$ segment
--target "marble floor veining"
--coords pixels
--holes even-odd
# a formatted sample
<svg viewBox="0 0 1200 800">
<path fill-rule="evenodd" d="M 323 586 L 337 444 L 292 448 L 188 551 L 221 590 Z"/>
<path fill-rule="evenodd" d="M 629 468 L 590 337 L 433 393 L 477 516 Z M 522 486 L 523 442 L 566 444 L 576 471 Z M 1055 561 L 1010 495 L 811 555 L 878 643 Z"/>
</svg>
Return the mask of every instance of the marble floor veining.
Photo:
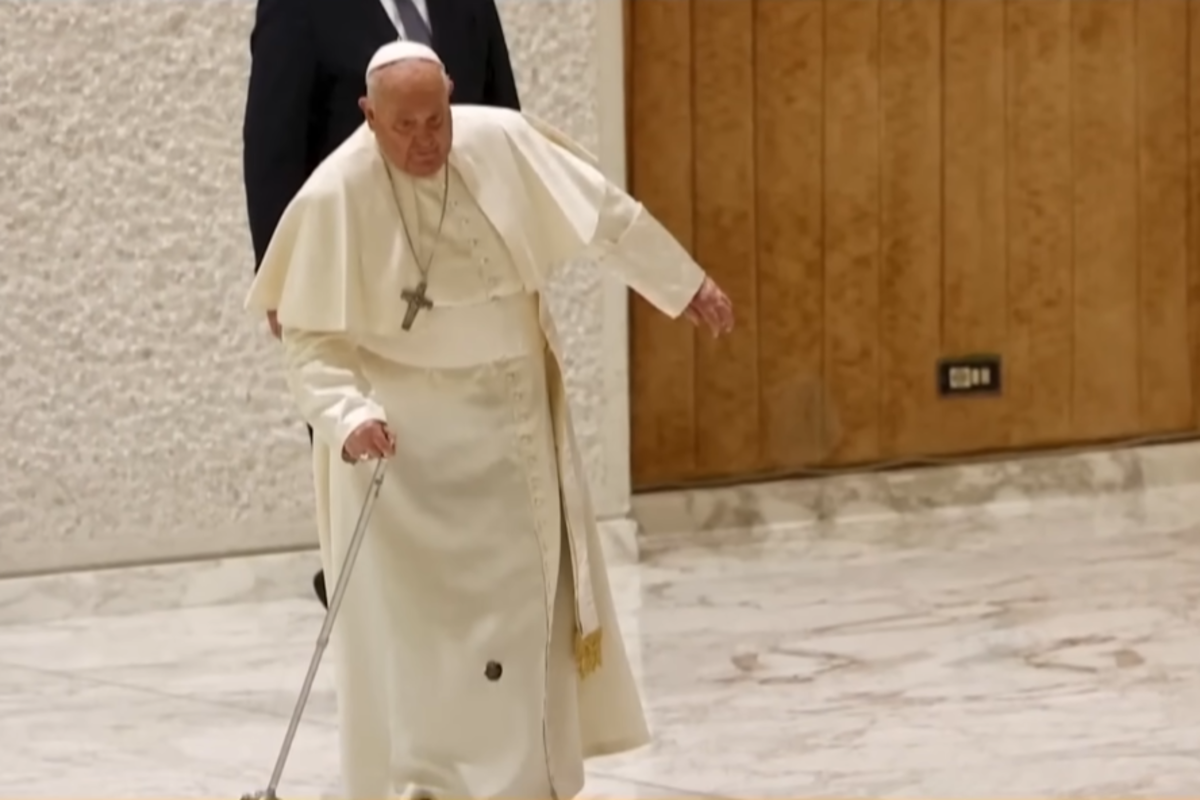
<svg viewBox="0 0 1200 800">
<path fill-rule="evenodd" d="M 735 538 L 649 552 L 640 565 L 614 569 L 614 585 L 657 741 L 642 751 L 591 763 L 588 798 L 948 797 L 1184 797 L 1200 791 L 1200 485 L 1037 503 L 1018 514 L 966 509 L 899 515 L 893 519 L 823 524 L 741 541 Z M 0 626 L 0 798 L 232 798 L 263 787 L 321 618 L 314 602 L 290 600 Z M 280 789 L 285 798 L 313 798 L 335 792 L 337 767 L 331 683 L 323 673 Z"/>
</svg>

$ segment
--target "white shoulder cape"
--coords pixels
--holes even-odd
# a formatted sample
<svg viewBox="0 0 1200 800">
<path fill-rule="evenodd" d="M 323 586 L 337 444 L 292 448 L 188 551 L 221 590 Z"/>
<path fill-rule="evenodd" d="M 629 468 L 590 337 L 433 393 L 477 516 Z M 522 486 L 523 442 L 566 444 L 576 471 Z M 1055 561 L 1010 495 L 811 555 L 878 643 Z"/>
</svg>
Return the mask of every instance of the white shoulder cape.
<svg viewBox="0 0 1200 800">
<path fill-rule="evenodd" d="M 317 332 L 388 336 L 398 334 L 404 308 L 401 294 L 414 271 L 405 267 L 410 255 L 404 242 L 385 162 L 368 127 L 364 125 L 318 167 L 287 208 L 272 239 L 246 301 L 247 308 L 262 314 L 274 309 L 282 326 Z M 548 125 L 514 111 L 480 106 L 453 106 L 454 138 L 450 161 L 508 247 L 529 291 L 542 290 L 554 266 L 582 254 L 593 239 L 609 187 L 591 155 Z"/>
</svg>

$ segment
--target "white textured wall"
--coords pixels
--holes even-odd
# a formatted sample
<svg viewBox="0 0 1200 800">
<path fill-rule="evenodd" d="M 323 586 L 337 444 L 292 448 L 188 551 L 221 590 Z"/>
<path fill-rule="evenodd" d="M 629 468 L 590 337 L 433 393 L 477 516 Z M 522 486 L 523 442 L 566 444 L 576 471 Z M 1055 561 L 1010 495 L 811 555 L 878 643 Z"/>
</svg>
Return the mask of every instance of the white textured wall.
<svg viewBox="0 0 1200 800">
<path fill-rule="evenodd" d="M 240 129 L 253 3 L 222 0 L 0 0 L 0 355 L 5 403 L 0 438 L 0 574 L 258 551 L 312 543 L 306 435 L 286 401 L 272 344 L 240 308 L 252 271 L 240 180 Z M 594 148 L 597 143 L 595 72 L 592 62 L 595 9 L 589 1 L 506 0 L 501 6 L 526 106 Z M 579 431 L 595 488 L 605 481 L 602 439 L 601 293 L 594 271 L 579 268 L 556 293 L 570 347 L 570 381 Z"/>
</svg>

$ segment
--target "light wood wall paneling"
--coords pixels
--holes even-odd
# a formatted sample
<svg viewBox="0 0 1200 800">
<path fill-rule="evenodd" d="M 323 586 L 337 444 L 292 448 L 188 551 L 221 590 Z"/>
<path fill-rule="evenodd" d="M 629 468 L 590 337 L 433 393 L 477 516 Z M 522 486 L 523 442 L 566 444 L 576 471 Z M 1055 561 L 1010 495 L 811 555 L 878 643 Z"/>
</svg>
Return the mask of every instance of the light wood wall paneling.
<svg viewBox="0 0 1200 800">
<path fill-rule="evenodd" d="M 1005 3 L 986 0 L 946 0 L 944 7 L 943 153 L 943 235 L 941 351 L 944 356 L 991 353 L 1004 355 L 1008 344 L 1006 37 Z M 1005 446 L 1009 398 L 1004 395 L 959 403 L 942 403 L 937 439 L 929 443 L 931 453 L 977 452 Z"/>
<path fill-rule="evenodd" d="M 634 0 L 630 3 L 631 65 L 635 77 L 630 84 L 630 188 L 635 195 L 686 247 L 693 247 L 694 150 L 693 145 L 692 62 L 692 0 Z M 630 302 L 631 347 L 638 350 L 631 356 L 631 453 L 635 486 L 684 479 L 693 473 L 695 461 L 695 403 L 694 334 L 687 322 L 669 320 L 636 295 Z"/>
<path fill-rule="evenodd" d="M 693 126 L 695 167 L 694 184 L 694 255 L 731 297 L 738 310 L 738 323 L 733 335 L 716 339 L 702 333 L 696 338 L 695 418 L 697 470 L 708 476 L 747 474 L 761 468 L 758 348 L 758 304 L 756 272 L 757 231 L 755 171 L 755 18 L 753 2 L 721 0 L 693 0 Z"/>
<path fill-rule="evenodd" d="M 942 0 L 882 0 L 881 18 L 882 131 L 881 146 L 881 259 L 880 300 L 882 456 L 886 458 L 924 450 L 937 427 L 936 384 L 931 368 L 940 351 L 942 240 L 942 119 L 941 114 Z"/>
<path fill-rule="evenodd" d="M 1190 365 L 1193 405 L 1192 425 L 1200 428 L 1200 4 L 1189 0 L 1187 4 L 1187 20 L 1189 61 L 1188 66 L 1189 85 L 1188 102 L 1188 269 L 1187 292 L 1189 312 L 1190 350 Z"/>
<path fill-rule="evenodd" d="M 1200 428 L 1200 82 L 1200 0 L 630 0 L 629 21 L 631 187 L 729 292 L 737 305 L 738 327 L 733 337 L 715 342 L 632 301 L 633 460 L 635 485 L 644 487 L 700 479 L 749 477 L 819 465 L 867 464 L 901 458 L 1037 447 Z M 1004 393 L 998 398 L 949 399 L 938 396 L 934 366 L 940 357 L 996 352 L 1004 358 Z"/>
<path fill-rule="evenodd" d="M 757 0 L 754 5 L 755 77 L 758 88 L 755 125 L 755 169 L 757 224 L 757 304 L 761 467 L 769 470 L 821 462 L 832 448 L 834 431 L 823 378 L 824 322 L 823 194 L 824 0 Z"/>
<path fill-rule="evenodd" d="M 877 459 L 881 452 L 880 385 L 880 156 L 881 95 L 880 71 L 880 0 L 825 0 L 824 217 L 825 294 L 824 377 L 837 428 L 829 463 L 859 463 Z"/>
<path fill-rule="evenodd" d="M 1140 352 L 1140 431 L 1146 433 L 1176 431 L 1190 427 L 1194 413 L 1190 363 L 1188 303 L 1188 119 L 1189 67 L 1188 0 L 1141 0 L 1136 8 L 1137 60 L 1139 203 L 1138 215 Z"/>
<path fill-rule="evenodd" d="M 1005 392 L 1009 398 L 1008 446 L 1024 446 L 1070 441 L 1072 428 L 1073 332 L 1072 270 L 1075 238 L 1072 210 L 1071 49 L 1072 0 L 1007 0 L 1007 155 L 1008 287 L 1009 329 L 1005 363 L 1007 374 Z"/>
<path fill-rule="evenodd" d="M 1139 414 L 1138 189 L 1136 0 L 1093 0 L 1072 3 L 1074 211 L 1075 239 L 1074 278 L 1074 332 L 1073 437 L 1100 439 L 1136 432 Z"/>
</svg>

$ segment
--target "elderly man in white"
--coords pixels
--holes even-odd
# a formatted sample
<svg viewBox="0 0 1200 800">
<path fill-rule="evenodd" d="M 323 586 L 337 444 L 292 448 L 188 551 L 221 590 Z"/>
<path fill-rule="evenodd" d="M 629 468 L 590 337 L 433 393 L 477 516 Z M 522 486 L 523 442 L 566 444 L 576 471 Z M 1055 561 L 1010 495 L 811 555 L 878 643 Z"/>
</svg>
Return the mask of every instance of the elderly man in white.
<svg viewBox="0 0 1200 800">
<path fill-rule="evenodd" d="M 669 316 L 685 316 L 718 335 L 733 329 L 731 302 L 644 207 L 602 177 L 588 154 L 543 124 L 508 109 L 449 105 L 451 83 L 432 49 L 404 42 L 383 46 L 369 65 L 364 126 L 320 166 L 284 213 L 247 301 L 257 313 L 275 312 L 282 331 L 288 379 L 300 411 L 316 432 L 313 460 L 322 555 L 329 576 L 338 576 L 374 459 L 389 459 L 388 471 L 334 634 L 345 790 L 355 800 L 390 797 L 563 799 L 584 786 L 584 758 L 629 750 L 649 740 L 618 626 L 562 380 L 562 350 L 543 291 L 553 269 L 586 253 Z"/>
</svg>

